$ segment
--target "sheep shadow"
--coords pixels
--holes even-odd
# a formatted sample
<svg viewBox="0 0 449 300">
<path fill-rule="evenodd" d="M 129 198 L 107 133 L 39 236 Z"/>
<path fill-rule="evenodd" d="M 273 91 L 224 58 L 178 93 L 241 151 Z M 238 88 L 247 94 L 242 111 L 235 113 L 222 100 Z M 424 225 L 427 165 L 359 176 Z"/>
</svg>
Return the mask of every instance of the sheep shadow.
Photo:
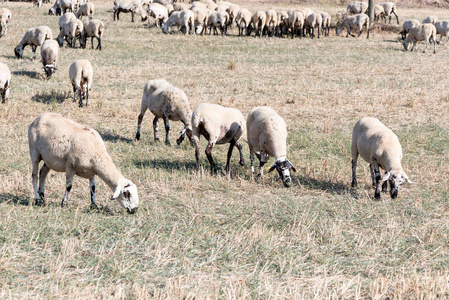
<svg viewBox="0 0 449 300">
<path fill-rule="evenodd" d="M 63 103 L 66 99 L 70 97 L 70 93 L 66 92 L 63 92 L 63 93 L 52 90 L 53 91 L 48 92 L 38 93 L 33 96 L 32 96 L 31 100 L 35 101 L 35 102 L 47 104 L 54 103 L 59 103 L 59 104 Z"/>
<path fill-rule="evenodd" d="M 351 189 L 345 185 L 341 183 L 337 182 L 332 182 L 324 180 L 318 180 L 314 178 L 303 176 L 298 176 L 297 179 L 302 186 L 304 186 L 309 189 L 317 189 L 321 190 L 335 194 L 341 195 L 346 194 L 351 191 Z"/>
<path fill-rule="evenodd" d="M 39 73 L 35 71 L 13 71 L 12 74 L 18 76 L 26 76 L 30 78 L 35 79 L 40 78 L 40 73 Z"/>
<path fill-rule="evenodd" d="M 28 206 L 30 203 L 30 197 L 23 194 L 21 195 L 14 195 L 10 193 L 3 193 L 1 194 L 0 195 L 0 203 L 8 203 L 14 205 L 19 205 Z"/>
<path fill-rule="evenodd" d="M 183 170 L 192 170 L 196 171 L 196 163 L 193 161 L 185 162 L 173 161 L 165 159 L 155 159 L 153 160 L 134 160 L 133 162 L 136 167 L 140 169 L 149 168 L 157 169 L 178 170 L 178 171 Z"/>
<path fill-rule="evenodd" d="M 133 143 L 133 140 L 128 138 L 122 137 L 116 134 L 110 132 L 97 130 L 104 141 L 116 143 L 117 142 L 124 142 L 129 144 Z"/>
</svg>

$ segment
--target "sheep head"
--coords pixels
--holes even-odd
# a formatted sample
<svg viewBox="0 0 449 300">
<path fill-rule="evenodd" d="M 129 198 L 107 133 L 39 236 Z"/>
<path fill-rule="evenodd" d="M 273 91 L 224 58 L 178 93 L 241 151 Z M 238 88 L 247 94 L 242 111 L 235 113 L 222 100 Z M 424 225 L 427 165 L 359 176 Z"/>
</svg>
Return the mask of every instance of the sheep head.
<svg viewBox="0 0 449 300">
<path fill-rule="evenodd" d="M 52 75 L 57 69 L 54 65 L 55 64 L 48 64 L 50 65 L 45 65 L 43 68 L 46 74 L 48 80 L 49 79 L 50 79 Z"/>
<path fill-rule="evenodd" d="M 401 170 L 397 171 L 396 170 L 392 170 L 390 171 L 385 173 L 384 177 L 382 178 L 380 182 L 381 184 L 387 181 L 388 179 L 390 186 L 390 195 L 392 199 L 393 199 L 397 198 L 400 186 L 406 182 L 411 183 L 412 183 L 409 179 L 405 172 Z"/>
<path fill-rule="evenodd" d="M 127 209 L 128 213 L 133 214 L 137 211 L 139 203 L 139 198 L 137 188 L 135 184 L 130 181 L 125 179 L 126 180 L 120 180 L 114 192 L 114 194 L 111 198 L 111 200 L 117 200 L 121 206 Z"/>
<path fill-rule="evenodd" d="M 272 172 L 275 168 L 282 180 L 285 187 L 290 187 L 292 183 L 292 181 L 290 173 L 290 169 L 291 169 L 295 172 L 297 171 L 296 170 L 292 163 L 285 158 L 281 159 L 278 159 L 271 167 L 268 172 Z"/>
<path fill-rule="evenodd" d="M 18 47 L 18 46 L 14 48 L 14 51 L 16 58 L 22 58 L 23 54 L 23 47 Z"/>
</svg>

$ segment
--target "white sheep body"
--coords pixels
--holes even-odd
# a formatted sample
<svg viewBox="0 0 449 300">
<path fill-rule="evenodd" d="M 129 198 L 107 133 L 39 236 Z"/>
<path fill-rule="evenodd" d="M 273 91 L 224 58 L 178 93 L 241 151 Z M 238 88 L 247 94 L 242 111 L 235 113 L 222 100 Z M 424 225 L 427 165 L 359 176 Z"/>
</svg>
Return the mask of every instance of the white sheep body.
<svg viewBox="0 0 449 300">
<path fill-rule="evenodd" d="M 317 38 L 319 38 L 321 32 L 323 19 L 322 21 L 322 15 L 318 12 L 312 12 L 312 13 L 308 15 L 306 23 L 307 24 L 307 28 L 311 30 L 310 31 L 309 33 L 312 38 L 314 38 L 315 34 L 315 32 L 318 32 Z"/>
<path fill-rule="evenodd" d="M 66 40 L 70 47 L 75 48 L 76 44 L 76 40 L 78 39 L 80 44 L 80 47 L 83 47 L 82 43 L 83 39 L 84 31 L 84 25 L 82 21 L 76 18 L 70 20 L 64 24 L 61 31 L 56 39 L 61 47 L 63 44 L 64 39 Z"/>
<path fill-rule="evenodd" d="M 179 34 L 179 31 L 182 26 L 186 26 L 186 35 L 188 35 L 191 28 L 194 30 L 194 15 L 193 11 L 189 10 L 184 10 L 180 11 L 174 11 L 170 16 L 162 25 L 162 29 L 164 33 L 168 33 L 168 28 L 172 33 L 173 31 L 172 26 L 174 25 L 178 27 L 177 33 L 178 32 Z"/>
<path fill-rule="evenodd" d="M 131 13 L 131 21 L 134 22 L 134 16 L 137 12 L 141 14 L 141 20 L 144 21 L 148 18 L 148 14 L 147 13 L 143 8 L 142 4 L 140 0 L 114 0 L 114 5 L 112 10 L 113 12 L 113 20 L 119 20 L 119 16 L 121 12 L 126 13 Z"/>
<path fill-rule="evenodd" d="M 331 23 L 331 17 L 329 13 L 322 11 L 316 11 L 320 14 L 321 14 L 322 19 L 321 32 L 323 35 L 328 36 L 329 36 L 330 29 Z"/>
<path fill-rule="evenodd" d="M 55 71 L 57 66 L 57 61 L 59 57 L 59 45 L 57 41 L 55 40 L 47 40 L 42 44 L 41 49 L 41 57 L 44 70 L 46 74 L 47 78 L 50 78 Z"/>
<path fill-rule="evenodd" d="M 426 23 L 436 24 L 434 23 L 438 21 L 438 17 L 434 16 L 428 16 L 423 20 L 422 24 L 428 24 Z"/>
<path fill-rule="evenodd" d="M 0 37 L 7 34 L 7 24 L 10 20 L 12 18 L 12 14 L 10 10 L 7 8 L 0 8 Z M 3 30 L 3 26 L 5 30 L 3 34 L 2 32 Z"/>
<path fill-rule="evenodd" d="M 215 32 L 213 33 L 218 35 L 217 27 L 219 28 L 222 35 L 227 33 L 227 27 L 229 20 L 229 15 L 226 11 L 220 10 L 216 10 L 218 11 L 209 11 L 209 13 L 207 21 L 207 26 L 209 29 L 209 34 L 211 33 L 212 27 L 214 31 Z"/>
<path fill-rule="evenodd" d="M 31 28 L 26 31 L 22 39 L 15 48 L 14 51 L 17 58 L 22 58 L 24 48 L 28 45 L 32 46 L 33 56 L 33 60 L 36 56 L 35 53 L 37 47 L 41 46 L 45 40 L 52 39 L 52 33 L 51 29 L 47 26 L 40 26 L 35 28 Z"/>
<path fill-rule="evenodd" d="M 90 37 L 91 39 L 91 44 L 93 50 L 94 46 L 93 39 L 96 38 L 98 42 L 97 48 L 96 49 L 102 50 L 102 46 L 101 41 L 104 31 L 105 27 L 104 23 L 101 20 L 97 19 L 93 19 L 89 21 L 84 23 L 84 34 L 83 38 L 84 38 L 83 46 L 85 47 L 87 42 L 87 38 Z"/>
<path fill-rule="evenodd" d="M 2 103 L 5 103 L 7 99 L 8 101 L 10 89 L 11 74 L 10 70 L 6 64 L 2 63 L 0 63 L 0 94 L 2 99 Z"/>
<path fill-rule="evenodd" d="M 367 12 L 368 7 L 368 3 L 366 2 L 355 1 L 350 3 L 349 3 L 347 7 L 347 12 L 350 14 L 363 14 Z"/>
<path fill-rule="evenodd" d="M 58 15 L 62 13 L 62 14 L 68 11 L 69 9 L 71 12 L 75 12 L 75 5 L 78 3 L 74 0 L 56 0 L 54 4 L 50 9 L 49 11 L 49 15 Z"/>
<path fill-rule="evenodd" d="M 449 21 L 445 20 L 447 21 L 439 21 L 435 22 L 436 34 L 440 34 L 440 39 L 439 44 L 441 41 L 443 36 L 447 37 L 446 38 L 446 42 L 443 44 L 445 45 L 448 43 L 449 39 Z"/>
<path fill-rule="evenodd" d="M 95 175 L 99 176 L 114 192 L 113 198 L 131 213 L 135 212 L 139 203 L 137 188 L 133 183 L 125 178 L 116 167 L 108 154 L 104 143 L 98 132 L 55 113 L 44 113 L 33 121 L 28 130 L 29 147 L 32 164 L 32 180 L 37 205 L 43 204 L 45 180 L 50 170 L 66 173 L 66 191 L 61 205 L 67 205 L 68 195 L 71 189 L 74 175 L 89 179 L 92 205 L 96 206 L 95 195 Z M 39 189 L 37 183 L 39 162 L 43 160 L 44 164 L 39 173 Z"/>
<path fill-rule="evenodd" d="M 169 16 L 167 7 L 161 4 L 157 3 L 152 3 L 148 5 L 147 13 L 155 19 L 155 23 L 158 28 L 159 28 L 160 24 L 161 23 L 165 22 L 168 18 Z"/>
<path fill-rule="evenodd" d="M 58 23 L 60 30 L 62 30 L 64 25 L 65 24 L 67 23 L 71 20 L 76 18 L 75 14 L 71 12 L 66 12 L 59 18 Z"/>
<path fill-rule="evenodd" d="M 391 23 L 391 14 L 394 14 L 397 20 L 397 24 L 399 24 L 399 20 L 398 16 L 396 12 L 396 7 L 394 3 L 392 2 L 383 2 L 378 4 L 378 5 L 382 6 L 384 11 L 383 13 L 389 18 L 389 23 Z M 386 23 L 386 18 L 385 21 Z"/>
<path fill-rule="evenodd" d="M 79 91 L 79 106 L 82 107 L 83 105 L 82 99 L 84 95 L 86 99 L 86 106 L 88 106 L 89 98 L 89 91 L 91 88 L 93 81 L 93 68 L 89 60 L 83 59 L 79 59 L 72 63 L 69 69 L 69 77 L 72 84 L 73 89 L 74 93 L 74 101 L 76 101 L 76 92 Z"/>
<path fill-rule="evenodd" d="M 299 32 L 299 37 L 301 38 L 305 20 L 304 19 L 304 14 L 299 11 L 289 11 L 289 16 L 288 23 L 290 27 L 293 40 L 295 33 Z"/>
<path fill-rule="evenodd" d="M 416 27 L 420 25 L 420 23 L 418 20 L 414 19 L 412 19 L 404 21 L 403 25 L 403 29 L 400 33 L 402 37 L 402 40 L 404 40 L 409 32 L 411 28 Z"/>
<path fill-rule="evenodd" d="M 265 26 L 267 30 L 267 33 L 269 36 L 270 32 L 273 37 L 276 33 L 278 29 L 278 15 L 276 11 L 272 9 L 265 11 L 266 15 L 266 21 Z"/>
<path fill-rule="evenodd" d="M 87 2 L 79 7 L 79 8 L 76 12 L 76 17 L 80 19 L 84 16 L 86 16 L 91 20 L 93 17 L 95 10 L 95 5 L 91 2 Z"/>
<path fill-rule="evenodd" d="M 248 28 L 250 25 L 252 20 L 252 16 L 251 12 L 247 9 L 246 8 L 242 8 L 238 13 L 236 17 L 236 21 L 239 31 L 239 36 L 241 36 L 243 35 L 243 31 L 245 28 L 245 34 L 248 35 L 249 33 Z"/>
<path fill-rule="evenodd" d="M 263 31 L 266 23 L 266 19 L 267 17 L 265 11 L 256 11 L 252 17 L 252 24 L 255 31 L 255 36 L 257 36 L 259 34 L 260 37 L 262 37 Z"/>
<path fill-rule="evenodd" d="M 410 51 L 417 50 L 416 43 L 419 41 L 425 41 L 426 46 L 423 52 L 426 52 L 431 42 L 435 43 L 434 44 L 434 53 L 436 53 L 436 29 L 434 25 L 430 23 L 426 23 L 419 26 L 411 28 L 406 38 L 403 42 L 403 45 L 406 51 L 408 51 L 409 45 L 410 43 L 414 43 Z"/>
<path fill-rule="evenodd" d="M 337 26 L 336 31 L 337 36 L 339 36 L 344 27 L 345 29 L 346 27 L 347 33 L 346 38 L 349 34 L 350 35 L 354 37 L 355 35 L 351 34 L 351 29 L 354 29 L 359 31 L 358 37 L 360 36 L 363 30 L 364 25 L 365 26 L 367 31 L 367 38 L 369 38 L 369 33 L 370 21 L 368 15 L 364 14 L 356 14 L 354 15 L 348 16 L 344 18 L 342 22 Z"/>
<path fill-rule="evenodd" d="M 196 7 L 191 9 L 194 13 L 194 17 L 195 33 L 198 34 L 204 34 L 206 30 L 207 26 L 208 14 L 208 9 L 199 7 Z M 194 2 L 197 3 L 202 3 L 200 2 Z"/>
</svg>

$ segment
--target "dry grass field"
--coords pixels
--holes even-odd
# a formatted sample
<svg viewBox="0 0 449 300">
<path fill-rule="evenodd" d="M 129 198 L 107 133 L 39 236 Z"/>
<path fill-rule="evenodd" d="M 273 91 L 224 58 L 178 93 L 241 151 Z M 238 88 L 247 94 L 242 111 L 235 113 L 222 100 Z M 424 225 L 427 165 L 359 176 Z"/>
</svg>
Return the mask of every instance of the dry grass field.
<svg viewBox="0 0 449 300">
<path fill-rule="evenodd" d="M 449 98 L 447 83 L 449 47 L 437 46 L 437 54 L 422 52 L 424 45 L 419 43 L 419 52 L 404 52 L 397 33 L 376 31 L 371 39 L 336 37 L 333 29 L 329 38 L 309 39 L 237 37 L 235 28 L 228 37 L 165 35 L 158 29 L 140 22 L 130 23 L 130 15 L 124 14 L 119 22 L 112 22 L 112 1 L 96 2 L 96 18 L 104 20 L 106 27 L 102 51 L 83 49 L 62 47 L 58 70 L 51 80 L 45 81 L 39 54 L 33 62 L 30 47 L 26 47 L 23 60 L 15 59 L 13 50 L 27 28 L 43 25 L 51 27 L 55 36 L 58 32 L 57 17 L 47 15 L 49 4 L 39 9 L 28 3 L 6 2 L 13 14 L 8 34 L 0 39 L 0 61 L 7 63 L 13 74 L 10 100 L 0 108 L 0 298 L 28 299 L 41 298 L 167 299 L 314 298 L 432 299 L 449 297 L 449 186 L 448 116 Z M 296 167 L 292 188 L 286 189 L 274 173 L 266 174 L 263 181 L 256 181 L 249 170 L 249 150 L 244 146 L 247 167 L 240 167 L 235 150 L 229 174 L 210 175 L 206 157 L 201 150 L 201 171 L 195 171 L 194 147 L 185 142 L 179 146 L 174 143 L 182 124 L 171 122 L 170 145 L 154 143 L 151 112 L 143 120 L 141 141 L 134 142 L 143 87 L 148 79 L 164 78 L 187 93 L 193 109 L 203 101 L 238 108 L 246 115 L 253 106 L 268 105 L 278 111 L 288 124 L 288 158 Z M 67 208 L 60 207 L 65 185 L 64 173 L 51 172 L 47 180 L 46 207 L 35 207 L 31 182 L 31 165 L 28 152 L 27 129 L 32 120 L 45 111 L 57 112 L 99 131 L 111 156 L 124 175 L 138 185 L 141 204 L 138 213 L 130 216 L 116 203 L 108 199 L 113 194 L 101 180 L 97 179 L 97 199 L 100 211 L 90 211 L 88 180 L 76 177 Z M 351 189 L 350 142 L 353 124 L 364 115 L 377 117 L 397 133 L 402 144 L 404 169 L 414 183 L 403 187 L 394 201 L 385 193 L 380 201 L 374 201 L 367 162 L 360 160 L 358 167 L 359 189 Z M 88 58 L 94 66 L 94 80 L 89 107 L 79 108 L 72 100 L 72 90 L 68 75 L 69 65 L 77 58 Z M 412 17 L 421 19 L 430 14 L 449 19 L 449 9 L 399 9 L 400 21 Z M 225 165 L 227 146 L 217 145 L 212 153 L 221 168 Z M 266 3 L 251 1 L 251 9 L 272 7 Z M 335 13 L 342 7 L 324 5 L 316 7 Z M 277 3 L 273 8 L 290 8 L 292 4 Z"/>
</svg>

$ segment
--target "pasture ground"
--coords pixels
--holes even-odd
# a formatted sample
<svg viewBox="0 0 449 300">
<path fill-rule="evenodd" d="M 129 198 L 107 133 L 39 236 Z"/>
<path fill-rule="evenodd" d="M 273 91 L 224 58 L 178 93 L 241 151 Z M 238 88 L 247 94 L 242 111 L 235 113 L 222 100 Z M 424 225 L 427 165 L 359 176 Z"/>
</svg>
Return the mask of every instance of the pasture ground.
<svg viewBox="0 0 449 300">
<path fill-rule="evenodd" d="M 449 252 L 448 123 L 449 92 L 447 86 L 449 47 L 438 46 L 436 56 L 430 51 L 424 55 L 422 42 L 417 53 L 404 52 L 395 32 L 377 32 L 369 39 L 332 36 L 319 39 L 304 39 L 237 37 L 235 28 L 228 37 L 206 36 L 163 35 L 159 29 L 145 27 L 141 22 L 131 23 L 129 15 L 123 13 L 120 22 L 112 22 L 112 1 L 97 2 L 96 17 L 106 21 L 103 51 L 76 49 L 62 48 L 57 72 L 50 81 L 44 79 L 39 57 L 31 61 L 31 48 L 25 48 L 23 61 L 15 59 L 13 50 L 27 28 L 43 25 L 51 26 L 55 36 L 58 32 L 57 17 L 47 15 L 49 4 L 37 10 L 28 3 L 7 3 L 13 14 L 8 35 L 0 39 L 0 60 L 7 63 L 13 74 L 10 101 L 0 107 L 0 298 L 183 298 L 376 298 L 444 298 L 449 296 Z M 255 181 L 249 170 L 249 153 L 245 145 L 246 167 L 239 167 L 237 151 L 233 156 L 230 175 L 210 175 L 203 149 L 201 155 L 202 168 L 198 173 L 194 167 L 194 150 L 187 142 L 178 147 L 175 142 L 181 123 L 171 123 L 170 146 L 154 143 L 151 113 L 145 115 L 140 143 L 133 142 L 143 86 L 152 78 L 164 78 L 187 93 L 193 109 L 202 101 L 239 108 L 245 115 L 253 106 L 270 105 L 285 118 L 289 128 L 288 157 L 297 168 L 292 189 L 285 189 L 274 173 L 266 174 L 263 181 Z M 111 192 L 101 180 L 97 180 L 97 200 L 101 210 L 90 211 L 88 181 L 76 176 L 67 209 L 60 207 L 65 181 L 65 174 L 52 172 L 47 179 L 46 207 L 34 207 L 27 137 L 27 128 L 34 118 L 44 111 L 54 111 L 98 130 L 105 140 L 109 153 L 124 175 L 138 185 L 141 203 L 138 214 L 130 215 L 109 199 Z M 358 167 L 359 189 L 351 190 L 350 141 L 353 124 L 362 116 L 375 116 L 397 133 L 403 146 L 403 167 L 414 184 L 403 186 L 396 201 L 383 194 L 381 201 L 374 201 L 367 162 L 360 161 Z M 80 109 L 72 100 L 72 89 L 68 77 L 68 66 L 77 58 L 88 58 L 94 66 L 94 81 L 90 107 Z M 412 17 L 420 19 L 432 14 L 448 19 L 449 9 L 399 9 L 401 21 Z M 218 145 L 212 154 L 220 166 L 224 166 L 227 147 Z M 253 9 L 267 9 L 269 4 L 250 2 Z M 342 8 L 324 5 L 317 7 L 334 13 Z M 284 7 L 277 2 L 275 9 Z"/>
</svg>

